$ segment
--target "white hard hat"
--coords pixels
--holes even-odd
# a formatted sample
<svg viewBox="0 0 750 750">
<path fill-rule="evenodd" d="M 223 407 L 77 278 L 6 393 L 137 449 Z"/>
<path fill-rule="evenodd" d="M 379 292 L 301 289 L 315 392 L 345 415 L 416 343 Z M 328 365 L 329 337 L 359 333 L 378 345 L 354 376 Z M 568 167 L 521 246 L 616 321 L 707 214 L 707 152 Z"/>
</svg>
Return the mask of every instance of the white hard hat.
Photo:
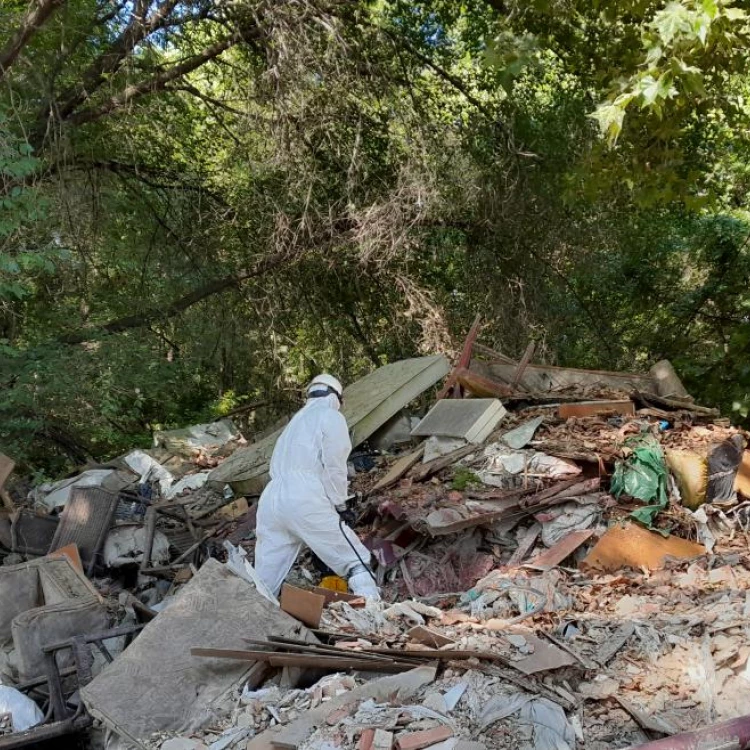
<svg viewBox="0 0 750 750">
<path fill-rule="evenodd" d="M 307 389 L 308 394 L 317 390 L 327 389 L 329 388 L 335 392 L 340 398 L 343 396 L 343 387 L 339 380 L 327 373 L 324 373 L 317 376 L 312 380 Z"/>
</svg>

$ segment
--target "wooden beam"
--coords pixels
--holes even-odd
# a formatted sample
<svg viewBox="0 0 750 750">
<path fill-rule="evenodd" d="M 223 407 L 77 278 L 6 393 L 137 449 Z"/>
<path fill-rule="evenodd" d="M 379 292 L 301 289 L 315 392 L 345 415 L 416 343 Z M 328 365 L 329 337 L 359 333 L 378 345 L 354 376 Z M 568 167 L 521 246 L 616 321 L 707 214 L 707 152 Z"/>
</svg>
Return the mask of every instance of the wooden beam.
<svg viewBox="0 0 750 750">
<path fill-rule="evenodd" d="M 281 654 L 277 652 L 266 651 L 191 648 L 191 656 L 256 662 L 264 662 L 277 667 L 300 667 L 342 670 L 356 669 L 369 671 L 398 672 L 411 670 L 415 665 L 411 662 L 402 662 L 394 660 L 383 662 L 367 659 L 311 654 Z"/>
<path fill-rule="evenodd" d="M 535 342 L 531 341 L 527 346 L 523 356 L 519 363 L 511 383 L 514 389 L 518 387 L 521 383 L 524 373 L 532 358 L 535 350 Z"/>
<path fill-rule="evenodd" d="M 437 400 L 445 398 L 449 396 L 456 398 L 461 396 L 461 389 L 457 382 L 457 374 L 459 370 L 468 368 L 470 364 L 474 344 L 478 335 L 481 322 L 481 316 L 477 315 L 467 336 L 457 363 L 442 389 L 437 396 Z"/>
</svg>

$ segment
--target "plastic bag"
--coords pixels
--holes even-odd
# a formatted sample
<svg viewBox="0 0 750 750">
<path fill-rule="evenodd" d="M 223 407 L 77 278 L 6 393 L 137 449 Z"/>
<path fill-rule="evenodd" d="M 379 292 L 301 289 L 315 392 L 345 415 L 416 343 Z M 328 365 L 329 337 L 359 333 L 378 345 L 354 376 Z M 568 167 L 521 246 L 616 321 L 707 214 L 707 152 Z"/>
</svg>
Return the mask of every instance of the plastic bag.
<svg viewBox="0 0 750 750">
<path fill-rule="evenodd" d="M 611 493 L 617 498 L 624 494 L 651 504 L 633 511 L 631 516 L 650 528 L 657 514 L 666 507 L 668 498 L 667 489 L 668 472 L 661 446 L 652 438 L 640 439 L 632 454 L 625 460 L 617 463 L 611 482 Z"/>
<path fill-rule="evenodd" d="M 12 719 L 13 732 L 22 732 L 41 723 L 44 719 L 44 715 L 35 702 L 19 691 L 12 687 L 0 685 L 0 714 L 10 714 Z"/>
</svg>

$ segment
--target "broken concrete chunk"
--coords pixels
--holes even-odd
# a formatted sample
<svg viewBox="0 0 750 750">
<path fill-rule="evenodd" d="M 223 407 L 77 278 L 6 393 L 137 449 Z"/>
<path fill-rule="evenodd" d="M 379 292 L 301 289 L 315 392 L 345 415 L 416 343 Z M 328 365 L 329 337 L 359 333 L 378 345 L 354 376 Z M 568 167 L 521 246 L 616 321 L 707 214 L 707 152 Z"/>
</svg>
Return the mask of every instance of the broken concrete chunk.
<svg viewBox="0 0 750 750">
<path fill-rule="evenodd" d="M 424 666 L 399 674 L 371 681 L 333 699 L 329 702 L 305 712 L 301 718 L 284 726 L 270 728 L 263 734 L 269 736 L 276 747 L 296 748 L 303 743 L 316 727 L 322 725 L 329 714 L 343 705 L 372 698 L 379 701 L 403 702 L 424 686 L 434 681 L 437 669 L 433 666 Z"/>
<path fill-rule="evenodd" d="M 372 744 L 372 750 L 391 750 L 393 743 L 393 733 L 379 728 L 376 728 L 374 734 Z"/>
</svg>

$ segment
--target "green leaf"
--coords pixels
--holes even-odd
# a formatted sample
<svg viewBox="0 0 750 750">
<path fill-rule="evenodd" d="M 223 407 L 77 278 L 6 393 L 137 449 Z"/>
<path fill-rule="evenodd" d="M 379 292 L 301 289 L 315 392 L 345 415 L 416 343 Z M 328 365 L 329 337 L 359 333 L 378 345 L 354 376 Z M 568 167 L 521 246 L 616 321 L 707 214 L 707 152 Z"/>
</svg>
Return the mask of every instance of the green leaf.
<svg viewBox="0 0 750 750">
<path fill-rule="evenodd" d="M 744 20 L 748 17 L 746 11 L 738 8 L 729 7 L 723 10 L 723 16 L 732 21 L 739 21 Z"/>
<path fill-rule="evenodd" d="M 666 7 L 655 15 L 652 25 L 659 35 L 664 45 L 670 45 L 677 35 L 691 28 L 691 13 L 679 2 L 669 2 Z"/>
<path fill-rule="evenodd" d="M 606 137 L 610 145 L 614 145 L 622 129 L 625 113 L 625 106 L 617 101 L 601 105 L 589 116 L 597 121 L 602 136 Z"/>
<path fill-rule="evenodd" d="M 718 12 L 718 6 L 716 0 L 702 0 L 701 5 L 702 8 L 705 13 L 708 14 L 711 19 L 715 18 Z"/>
</svg>

